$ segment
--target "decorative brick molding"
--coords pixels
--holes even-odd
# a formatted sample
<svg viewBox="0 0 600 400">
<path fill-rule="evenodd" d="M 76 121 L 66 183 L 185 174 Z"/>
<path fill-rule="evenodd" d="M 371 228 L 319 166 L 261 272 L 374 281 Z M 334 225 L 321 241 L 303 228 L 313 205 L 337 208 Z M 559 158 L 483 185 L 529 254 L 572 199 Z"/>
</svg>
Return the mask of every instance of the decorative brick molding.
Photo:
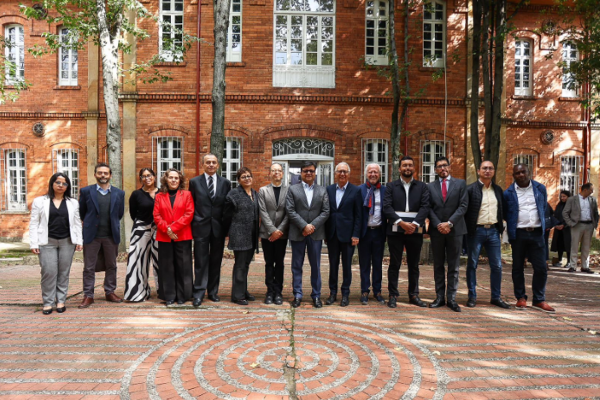
<svg viewBox="0 0 600 400">
<path fill-rule="evenodd" d="M 321 125 L 301 124 L 286 125 L 268 128 L 258 133 L 255 141 L 256 151 L 260 153 L 265 151 L 264 141 L 267 140 L 272 142 L 280 139 L 296 137 L 301 138 L 308 138 L 312 137 L 331 141 L 335 143 L 337 148 L 345 154 L 352 154 L 356 153 L 356 139 L 353 135 L 349 135 L 345 132 L 337 129 Z"/>
<path fill-rule="evenodd" d="M 502 119 L 502 124 L 511 127 L 537 128 L 572 129 L 583 129 L 587 126 L 585 122 L 570 122 L 548 121 L 532 121 L 516 120 L 505 118 Z M 600 123 L 594 123 L 590 126 L 595 130 L 600 129 Z"/>
<path fill-rule="evenodd" d="M 0 112 L 0 119 L 44 119 L 48 120 L 65 119 L 87 119 L 89 114 L 93 114 L 97 117 L 94 119 L 100 118 L 104 118 L 106 117 L 104 113 L 52 113 L 30 112 Z"/>
<path fill-rule="evenodd" d="M 163 131 L 174 131 L 183 133 L 188 136 L 192 135 L 192 132 L 188 129 L 184 127 L 177 125 L 157 125 L 152 127 L 145 130 L 144 131 L 144 135 L 150 135 L 156 132 Z M 168 136 L 170 135 L 165 135 Z"/>
</svg>

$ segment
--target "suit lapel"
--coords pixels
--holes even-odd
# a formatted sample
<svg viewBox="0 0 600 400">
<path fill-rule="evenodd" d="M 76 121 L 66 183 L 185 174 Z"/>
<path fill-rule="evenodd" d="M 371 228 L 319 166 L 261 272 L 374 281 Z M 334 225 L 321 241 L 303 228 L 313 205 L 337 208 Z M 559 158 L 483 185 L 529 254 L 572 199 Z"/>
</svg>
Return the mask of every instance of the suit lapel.
<svg viewBox="0 0 600 400">
<path fill-rule="evenodd" d="M 302 182 L 301 181 L 299 185 L 300 193 L 300 198 L 303 199 L 304 202 L 307 209 L 309 209 L 312 207 L 308 204 L 308 200 L 304 189 L 304 183 Z M 313 200 L 314 198 L 314 192 L 313 193 Z M 313 190 L 314 191 L 314 187 Z M 312 203 L 311 204 L 312 206 Z"/>
<path fill-rule="evenodd" d="M 98 193 L 96 186 L 92 186 L 90 192 L 90 197 L 96 209 L 96 211 L 99 215 L 99 207 L 97 199 Z"/>
<path fill-rule="evenodd" d="M 440 178 L 436 178 L 435 182 L 434 180 L 433 190 L 435 193 L 435 195 L 439 197 L 442 202 L 444 202 L 444 201 L 441 190 L 441 183 L 439 179 Z"/>
<path fill-rule="evenodd" d="M 50 221 L 49 220 L 50 204 L 52 200 L 48 197 L 49 198 L 44 199 L 43 208 L 44 208 L 44 212 L 46 217 L 46 221 Z"/>
<path fill-rule="evenodd" d="M 281 210 L 285 208 L 285 204 L 287 195 L 287 191 L 289 190 L 289 186 L 283 186 L 282 184 L 280 194 L 279 203 L 277 206 L 277 210 Z"/>
<path fill-rule="evenodd" d="M 272 183 L 267 186 L 266 191 L 266 195 L 268 196 L 266 200 L 270 203 L 269 205 L 273 207 L 277 210 L 279 207 L 275 198 L 273 185 Z M 281 199 L 281 191 L 280 193 L 280 201 Z"/>
<path fill-rule="evenodd" d="M 455 183 L 453 177 L 448 183 L 448 189 L 446 199 L 444 202 L 448 200 L 450 197 L 450 195 L 457 185 Z M 441 184 L 440 186 L 440 193 L 441 191 Z"/>
<path fill-rule="evenodd" d="M 111 193 L 110 212 L 112 214 L 114 207 L 117 201 L 117 195 L 116 191 L 112 190 L 114 189 L 111 185 Z"/>
</svg>

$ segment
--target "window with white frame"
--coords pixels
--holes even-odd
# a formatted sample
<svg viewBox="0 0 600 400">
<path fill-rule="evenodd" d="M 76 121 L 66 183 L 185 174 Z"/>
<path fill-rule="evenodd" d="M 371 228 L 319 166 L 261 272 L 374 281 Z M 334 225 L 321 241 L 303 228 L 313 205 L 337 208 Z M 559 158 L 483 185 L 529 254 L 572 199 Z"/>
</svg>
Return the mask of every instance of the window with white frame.
<svg viewBox="0 0 600 400">
<path fill-rule="evenodd" d="M 575 43 L 569 41 L 567 42 L 563 42 L 562 63 L 563 61 L 562 89 L 562 97 L 578 97 L 578 90 L 577 83 L 574 78 L 573 74 L 569 72 L 572 63 L 579 61 L 579 55 L 577 47 Z"/>
<path fill-rule="evenodd" d="M 366 4 L 365 37 L 365 63 L 375 65 L 388 65 L 387 44 L 387 39 L 389 31 L 388 18 L 388 0 L 367 0 Z"/>
<path fill-rule="evenodd" d="M 61 28 L 59 32 L 60 41 L 62 45 L 59 50 L 59 86 L 77 86 L 78 82 L 78 52 L 74 45 L 75 45 L 76 39 L 73 35 L 69 33 L 69 29 L 65 28 Z"/>
<path fill-rule="evenodd" d="M 227 39 L 227 43 L 226 62 L 242 62 L 242 0 L 231 0 L 228 34 Z"/>
<path fill-rule="evenodd" d="M 221 176 L 231 181 L 232 187 L 237 187 L 238 183 L 236 177 L 237 172 L 241 166 L 242 152 L 241 139 L 236 137 L 227 137 L 223 151 L 223 157 L 221 167 Z"/>
<path fill-rule="evenodd" d="M 563 156 L 561 159 L 560 186 L 560 190 L 569 190 L 572 196 L 579 192 L 579 188 L 582 183 L 583 161 L 583 156 Z"/>
<path fill-rule="evenodd" d="M 381 175 L 380 179 L 382 184 L 387 183 L 388 171 L 388 141 L 384 139 L 365 139 L 363 142 L 363 171 L 361 171 L 363 174 L 367 165 L 372 164 L 378 164 L 381 168 Z M 365 175 L 363 179 L 364 181 L 367 177 Z"/>
<path fill-rule="evenodd" d="M 25 73 L 24 58 L 25 53 L 24 46 L 24 31 L 22 25 L 11 24 L 13 25 L 7 25 L 5 29 L 5 56 L 7 60 L 5 77 L 7 85 L 25 80 L 24 79 L 24 71 Z"/>
<path fill-rule="evenodd" d="M 534 178 L 535 174 L 535 164 L 536 156 L 532 154 L 518 154 L 514 156 L 513 161 L 513 166 L 514 166 L 518 164 L 522 164 L 527 166 L 529 170 L 531 179 L 532 178 Z"/>
<path fill-rule="evenodd" d="M 169 62 L 175 62 L 182 61 L 183 31 L 183 0 L 160 0 L 161 7 L 160 28 L 160 53 L 163 60 Z"/>
<path fill-rule="evenodd" d="M 447 142 L 445 146 L 442 140 L 436 140 L 434 141 L 423 141 L 421 145 L 421 178 L 423 182 L 428 183 L 432 182 L 436 179 L 435 166 L 435 160 L 440 157 L 445 156 L 447 157 L 446 152 Z"/>
<path fill-rule="evenodd" d="M 26 201 L 27 189 L 26 162 L 26 151 L 23 149 L 1 149 L 0 165 L 2 169 L 3 204 L 2 211 L 27 211 L 27 199 Z"/>
<path fill-rule="evenodd" d="M 183 137 L 156 137 L 152 146 L 156 149 L 156 156 L 155 160 L 156 164 L 157 182 L 157 186 L 160 186 L 160 179 L 168 168 L 174 168 L 183 173 Z"/>
<path fill-rule="evenodd" d="M 335 88 L 335 0 L 275 0 L 274 21 L 274 46 L 273 87 L 306 87 Z"/>
<path fill-rule="evenodd" d="M 53 160 L 54 172 L 61 172 L 66 174 L 69 178 L 71 182 L 71 196 L 77 198 L 79 190 L 79 155 L 77 150 L 73 149 L 55 149 L 53 152 Z"/>
<path fill-rule="evenodd" d="M 533 92 L 532 77 L 532 59 L 531 44 L 530 40 L 518 39 L 515 42 L 515 95 L 526 96 L 532 96 Z"/>
<path fill-rule="evenodd" d="M 434 0 L 430 1 L 425 1 L 423 7 L 423 65 L 427 67 L 444 67 L 445 47 L 446 40 L 445 36 L 446 18 L 446 7 L 444 2 Z"/>
</svg>

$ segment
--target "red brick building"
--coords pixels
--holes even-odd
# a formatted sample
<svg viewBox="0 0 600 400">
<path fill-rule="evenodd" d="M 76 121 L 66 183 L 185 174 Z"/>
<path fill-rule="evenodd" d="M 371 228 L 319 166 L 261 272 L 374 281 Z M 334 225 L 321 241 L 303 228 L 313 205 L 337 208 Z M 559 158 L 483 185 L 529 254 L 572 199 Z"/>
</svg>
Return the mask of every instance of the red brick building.
<svg viewBox="0 0 600 400">
<path fill-rule="evenodd" d="M 334 165 L 343 160 L 352 167 L 351 182 L 360 184 L 366 163 L 379 162 L 389 180 L 389 130 L 392 106 L 389 81 L 383 76 L 389 11 L 387 0 L 233 0 L 228 47 L 226 126 L 227 145 L 222 173 L 231 178 L 242 164 L 253 170 L 257 187 L 266 183 L 270 163 L 276 161 L 286 164 L 288 180 L 301 160 L 312 159 L 319 163 L 319 183 L 332 183 Z M 17 43 L 15 58 L 23 55 L 21 73 L 33 86 L 14 103 L 0 105 L 0 239 L 19 239 L 27 234 L 28 208 L 35 197 L 45 193 L 49 175 L 58 170 L 67 170 L 78 188 L 93 182 L 93 164 L 106 159 L 105 123 L 98 49 L 92 44 L 77 53 L 69 50 L 35 59 L 24 49 L 43 42 L 43 31 L 61 32 L 61 27 L 23 18 L 19 11 L 19 0 L 7 0 L 0 2 L 0 22 L 5 36 Z M 197 34 L 199 5 L 201 9 L 201 52 L 190 51 L 181 64 L 172 62 L 179 55 L 169 52 L 161 37 L 180 38 L 151 21 L 138 22 L 152 37 L 134 44 L 134 53 L 123 57 L 125 63 L 145 60 L 160 52 L 166 62 L 157 66 L 163 72 L 170 72 L 173 79 L 166 83 L 145 84 L 139 81 L 124 81 L 122 91 L 124 186 L 129 193 L 138 186 L 137 170 L 150 165 L 157 173 L 171 166 L 182 168 L 188 178 L 197 174 L 196 156 L 207 152 L 210 143 L 213 41 L 212 3 L 207 0 L 139 0 L 145 8 L 193 36 Z M 532 1 L 533 5 L 521 8 L 513 20 L 518 28 L 507 41 L 502 150 L 499 179 L 503 185 L 511 181 L 511 168 L 516 159 L 530 163 L 535 178 L 548 185 L 552 203 L 556 203 L 558 187 L 576 187 L 581 183 L 583 163 L 582 112 L 576 93 L 562 88 L 562 74 L 556 63 L 563 53 L 571 59 L 579 56 L 569 48 L 568 39 L 536 34 L 550 1 Z M 434 158 L 446 152 L 452 162 L 452 175 L 473 180 L 475 176 L 469 144 L 469 100 L 470 93 L 469 28 L 472 24 L 468 0 L 428 0 L 435 10 L 427 13 L 422 2 L 411 10 L 409 26 L 411 54 L 410 85 L 415 97 L 407 112 L 410 136 L 401 149 L 415 158 L 419 179 L 432 180 Z M 598 142 L 593 135 L 591 153 L 591 182 L 598 181 Z M 199 135 L 196 129 L 196 73 L 200 69 L 199 105 Z M 398 8 L 397 37 L 402 44 L 404 28 Z M 443 66 L 447 55 L 447 72 L 434 82 L 431 76 Z M 554 60 L 545 59 L 551 51 L 556 52 Z"/>
</svg>

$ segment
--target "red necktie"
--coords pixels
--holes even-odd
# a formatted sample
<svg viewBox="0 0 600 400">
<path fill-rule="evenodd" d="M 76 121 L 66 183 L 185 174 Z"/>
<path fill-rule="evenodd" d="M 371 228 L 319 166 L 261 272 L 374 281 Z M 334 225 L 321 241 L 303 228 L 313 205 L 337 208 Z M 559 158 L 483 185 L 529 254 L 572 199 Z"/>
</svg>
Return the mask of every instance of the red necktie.
<svg viewBox="0 0 600 400">
<path fill-rule="evenodd" d="M 444 202 L 446 200 L 447 192 L 447 186 L 446 179 L 443 179 L 442 182 L 442 194 Z"/>
</svg>

